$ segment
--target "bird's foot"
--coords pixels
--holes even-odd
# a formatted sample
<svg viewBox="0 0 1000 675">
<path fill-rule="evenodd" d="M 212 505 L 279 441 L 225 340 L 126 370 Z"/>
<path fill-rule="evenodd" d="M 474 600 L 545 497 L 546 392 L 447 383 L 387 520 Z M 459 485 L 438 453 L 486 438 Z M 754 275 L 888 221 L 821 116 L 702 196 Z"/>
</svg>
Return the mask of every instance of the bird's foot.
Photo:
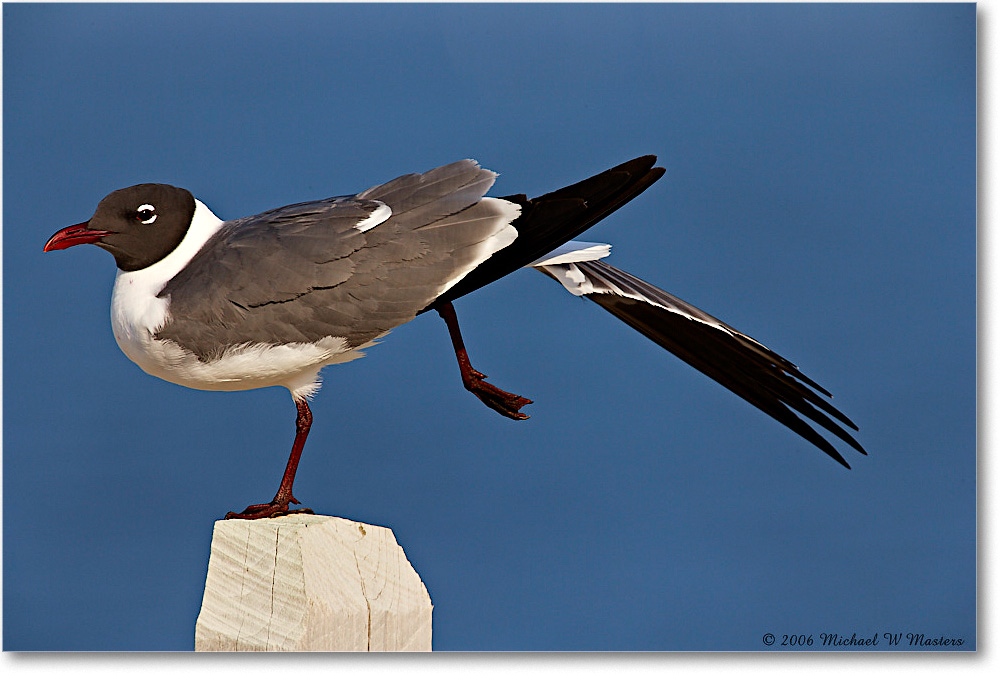
<svg viewBox="0 0 1000 675">
<path fill-rule="evenodd" d="M 519 420 L 529 419 L 528 415 L 519 411 L 524 406 L 533 402 L 529 399 L 503 390 L 484 381 L 487 376 L 477 370 L 470 368 L 463 378 L 463 383 L 466 389 L 475 395 L 488 407 L 510 419 Z"/>
<path fill-rule="evenodd" d="M 226 514 L 225 519 L 249 519 L 272 518 L 288 515 L 299 514 L 313 514 L 314 512 L 310 509 L 306 508 L 289 510 L 289 503 L 296 504 L 301 503 L 292 496 L 285 498 L 277 496 L 270 503 L 253 505 L 249 506 L 240 513 L 230 511 Z"/>
</svg>

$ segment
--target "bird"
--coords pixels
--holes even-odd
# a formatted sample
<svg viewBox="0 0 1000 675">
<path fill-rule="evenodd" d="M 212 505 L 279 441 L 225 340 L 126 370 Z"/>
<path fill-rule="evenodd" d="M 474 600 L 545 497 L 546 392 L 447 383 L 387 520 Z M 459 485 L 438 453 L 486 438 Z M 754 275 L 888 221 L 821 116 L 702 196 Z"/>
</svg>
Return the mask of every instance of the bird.
<svg viewBox="0 0 1000 675">
<path fill-rule="evenodd" d="M 433 310 L 445 321 L 464 387 L 489 408 L 514 421 L 529 418 L 521 409 L 533 401 L 486 382 L 487 376 L 471 366 L 453 301 L 525 267 L 539 270 L 575 296 L 586 298 L 784 425 L 848 469 L 848 461 L 809 421 L 862 454 L 868 454 L 852 434 L 860 429 L 827 400 L 831 394 L 765 345 L 665 291 L 605 262 L 611 245 L 576 240 L 577 236 L 654 185 L 666 173 L 652 154 L 631 160 L 568 186 L 532 199 L 523 194 L 487 196 L 498 175 L 468 158 L 420 173 L 407 174 L 355 194 L 293 204 L 225 222 L 184 188 L 148 182 L 113 191 L 101 200 L 90 220 L 56 231 L 43 246 L 45 253 L 90 243 L 110 252 L 118 266 L 110 304 L 113 334 L 121 350 L 146 373 L 185 387 L 206 390 L 237 391 L 272 386 L 287 387 L 296 406 L 296 429 L 291 452 L 274 499 L 226 514 L 226 518 L 253 519 L 313 511 L 294 508 L 293 482 L 313 418 L 309 402 L 319 389 L 321 369 L 360 357 L 395 328 Z"/>
</svg>

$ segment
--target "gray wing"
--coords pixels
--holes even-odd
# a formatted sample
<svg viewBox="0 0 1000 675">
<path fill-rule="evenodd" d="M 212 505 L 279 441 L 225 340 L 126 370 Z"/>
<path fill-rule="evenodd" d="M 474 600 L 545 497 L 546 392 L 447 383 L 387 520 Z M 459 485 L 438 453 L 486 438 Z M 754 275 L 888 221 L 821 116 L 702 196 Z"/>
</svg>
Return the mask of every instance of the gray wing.
<svg viewBox="0 0 1000 675">
<path fill-rule="evenodd" d="M 497 176 L 468 159 L 421 174 L 410 174 L 355 195 L 293 205 L 226 223 L 192 260 L 159 294 L 170 299 L 170 319 L 155 337 L 174 341 L 206 361 L 218 357 L 226 348 L 249 343 L 273 344 L 316 341 L 329 336 L 344 338 L 351 347 L 359 346 L 407 321 L 497 249 L 517 236 L 509 224 L 518 214 L 517 206 L 498 200 L 480 200 Z M 392 210 L 390 218 L 366 230 L 365 219 L 383 213 L 386 205 Z"/>
</svg>

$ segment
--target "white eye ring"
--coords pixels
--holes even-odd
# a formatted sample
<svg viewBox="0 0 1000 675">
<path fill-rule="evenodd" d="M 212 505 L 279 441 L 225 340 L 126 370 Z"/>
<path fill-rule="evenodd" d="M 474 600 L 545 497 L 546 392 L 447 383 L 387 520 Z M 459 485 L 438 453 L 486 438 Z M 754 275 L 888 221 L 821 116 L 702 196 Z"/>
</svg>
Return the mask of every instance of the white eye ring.
<svg viewBox="0 0 1000 675">
<path fill-rule="evenodd" d="M 146 211 L 154 212 L 149 218 L 144 220 L 140 219 L 141 224 L 152 224 L 156 220 L 157 216 L 154 211 L 156 210 L 152 205 L 148 204 L 144 204 L 139 206 L 137 210 L 137 218 L 139 218 L 139 214 L 141 214 Z"/>
</svg>

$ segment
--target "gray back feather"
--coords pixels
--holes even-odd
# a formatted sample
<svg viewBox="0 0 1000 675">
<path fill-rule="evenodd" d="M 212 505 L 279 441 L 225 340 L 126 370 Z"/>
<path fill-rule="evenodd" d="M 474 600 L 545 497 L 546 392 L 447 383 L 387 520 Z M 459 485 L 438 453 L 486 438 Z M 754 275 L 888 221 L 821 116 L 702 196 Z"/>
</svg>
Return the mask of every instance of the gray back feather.
<svg viewBox="0 0 1000 675">
<path fill-rule="evenodd" d="M 413 318 L 482 255 L 481 244 L 505 226 L 495 205 L 480 200 L 497 176 L 468 159 L 423 173 L 404 176 L 356 195 L 297 204 L 225 223 L 182 271 L 166 284 L 159 296 L 169 298 L 169 320 L 155 337 L 174 341 L 206 361 L 220 356 L 225 349 L 249 343 L 273 344 L 316 341 L 328 336 L 342 337 L 354 348 Z M 354 227 L 379 207 L 379 201 L 393 209 L 389 219 L 364 233 Z"/>
</svg>

